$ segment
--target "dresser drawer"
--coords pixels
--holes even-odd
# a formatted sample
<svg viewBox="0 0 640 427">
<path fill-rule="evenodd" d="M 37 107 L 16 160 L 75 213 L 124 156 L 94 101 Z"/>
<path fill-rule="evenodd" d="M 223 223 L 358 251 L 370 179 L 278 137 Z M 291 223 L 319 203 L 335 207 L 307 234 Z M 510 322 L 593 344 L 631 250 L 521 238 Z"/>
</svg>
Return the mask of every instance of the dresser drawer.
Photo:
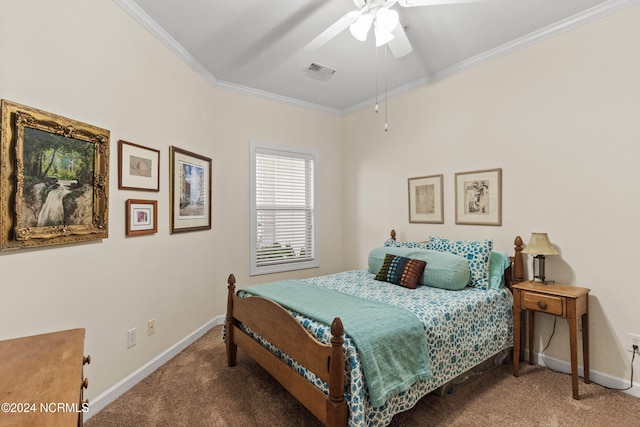
<svg viewBox="0 0 640 427">
<path fill-rule="evenodd" d="M 565 298 L 542 294 L 534 292 L 522 291 L 521 304 L 523 309 L 537 311 L 565 317 Z"/>
</svg>

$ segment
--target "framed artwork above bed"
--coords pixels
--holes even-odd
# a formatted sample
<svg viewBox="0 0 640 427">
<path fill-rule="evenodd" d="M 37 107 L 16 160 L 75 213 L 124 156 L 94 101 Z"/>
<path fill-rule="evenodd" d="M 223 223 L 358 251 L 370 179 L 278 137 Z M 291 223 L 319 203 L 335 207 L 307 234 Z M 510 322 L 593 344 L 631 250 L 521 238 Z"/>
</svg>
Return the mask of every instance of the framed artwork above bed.
<svg viewBox="0 0 640 427">
<path fill-rule="evenodd" d="M 408 179 L 409 223 L 429 223 L 440 224 L 444 223 L 443 208 L 443 174 L 435 175 L 411 178 Z"/>
<path fill-rule="evenodd" d="M 501 225 L 501 201 L 502 197 L 501 190 L 501 168 L 455 173 L 455 220 L 456 224 L 480 225 Z"/>
</svg>

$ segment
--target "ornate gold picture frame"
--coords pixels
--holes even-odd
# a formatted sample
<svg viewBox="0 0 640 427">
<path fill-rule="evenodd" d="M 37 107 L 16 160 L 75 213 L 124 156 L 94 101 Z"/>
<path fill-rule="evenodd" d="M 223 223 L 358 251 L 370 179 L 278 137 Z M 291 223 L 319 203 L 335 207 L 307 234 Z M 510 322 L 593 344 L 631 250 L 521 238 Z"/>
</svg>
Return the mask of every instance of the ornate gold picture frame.
<svg viewBox="0 0 640 427">
<path fill-rule="evenodd" d="M 5 250 L 63 244 L 108 238 L 109 144 L 110 131 L 87 124 L 5 100 L 1 100 L 0 167 L 0 250 Z"/>
</svg>

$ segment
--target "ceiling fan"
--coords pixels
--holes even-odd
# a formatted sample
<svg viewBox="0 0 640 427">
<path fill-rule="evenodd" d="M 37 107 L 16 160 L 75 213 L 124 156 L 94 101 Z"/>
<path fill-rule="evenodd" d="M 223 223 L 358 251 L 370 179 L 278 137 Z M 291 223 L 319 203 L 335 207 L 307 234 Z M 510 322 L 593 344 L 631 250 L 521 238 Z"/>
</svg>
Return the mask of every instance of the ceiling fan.
<svg viewBox="0 0 640 427">
<path fill-rule="evenodd" d="M 402 7 L 430 6 L 437 5 L 476 2 L 484 0 L 352 0 L 359 9 L 348 12 L 304 47 L 310 50 L 317 49 L 324 45 L 348 27 L 355 38 L 361 41 L 365 41 L 372 25 L 374 32 L 377 47 L 387 44 L 393 55 L 397 58 L 403 57 L 412 51 L 412 47 L 406 35 L 404 28 L 399 22 L 399 15 L 397 11 L 390 8 L 397 3 Z"/>
</svg>

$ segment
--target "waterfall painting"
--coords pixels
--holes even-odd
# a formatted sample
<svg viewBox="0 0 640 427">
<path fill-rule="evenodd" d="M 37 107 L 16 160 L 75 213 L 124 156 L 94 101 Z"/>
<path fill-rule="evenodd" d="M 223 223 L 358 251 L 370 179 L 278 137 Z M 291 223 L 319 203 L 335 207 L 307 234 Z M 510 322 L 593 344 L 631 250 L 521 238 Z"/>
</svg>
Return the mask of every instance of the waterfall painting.
<svg viewBox="0 0 640 427">
<path fill-rule="evenodd" d="M 2 118 L 1 153 L 3 166 L 1 175 L 0 198 L 2 211 L 0 226 L 0 249 L 12 249 L 77 242 L 108 237 L 108 178 L 109 132 L 103 129 L 8 101 L 2 100 Z"/>
</svg>

